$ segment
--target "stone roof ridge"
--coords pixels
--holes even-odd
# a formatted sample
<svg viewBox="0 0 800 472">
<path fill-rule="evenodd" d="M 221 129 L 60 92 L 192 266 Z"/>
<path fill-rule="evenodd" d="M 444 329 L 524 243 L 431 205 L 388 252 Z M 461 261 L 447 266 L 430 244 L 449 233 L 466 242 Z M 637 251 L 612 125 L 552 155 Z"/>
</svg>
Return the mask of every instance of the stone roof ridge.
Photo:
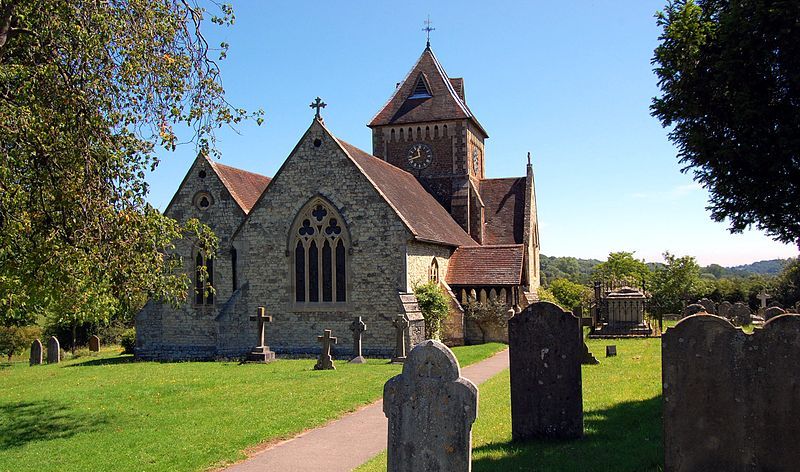
<svg viewBox="0 0 800 472">
<path fill-rule="evenodd" d="M 261 195 L 265 190 L 272 178 L 263 175 L 216 162 L 204 153 L 205 158 L 232 196 L 236 202 L 245 213 L 249 213 L 252 208 Z"/>
</svg>

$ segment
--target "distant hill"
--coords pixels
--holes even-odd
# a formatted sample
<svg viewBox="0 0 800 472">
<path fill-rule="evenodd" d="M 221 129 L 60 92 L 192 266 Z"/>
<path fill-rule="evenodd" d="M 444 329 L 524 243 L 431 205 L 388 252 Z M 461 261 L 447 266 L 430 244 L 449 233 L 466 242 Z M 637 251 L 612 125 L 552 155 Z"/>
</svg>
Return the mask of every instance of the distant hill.
<svg viewBox="0 0 800 472">
<path fill-rule="evenodd" d="M 748 274 L 777 275 L 792 259 L 774 259 L 772 260 L 765 260 L 756 262 L 749 264 L 731 267 L 729 269 L 737 273 Z"/>
</svg>

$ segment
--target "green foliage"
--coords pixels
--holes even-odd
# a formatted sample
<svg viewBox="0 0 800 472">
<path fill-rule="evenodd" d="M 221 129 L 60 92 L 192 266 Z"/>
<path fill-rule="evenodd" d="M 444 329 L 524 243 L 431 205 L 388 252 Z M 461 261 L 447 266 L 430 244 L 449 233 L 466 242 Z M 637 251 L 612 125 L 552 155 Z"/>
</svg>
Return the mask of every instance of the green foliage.
<svg viewBox="0 0 800 472">
<path fill-rule="evenodd" d="M 664 256 L 665 266 L 654 274 L 651 286 L 652 304 L 660 313 L 680 313 L 683 307 L 683 301 L 698 298 L 703 292 L 701 284 L 699 266 L 694 257 L 689 256 L 677 257 L 665 251 Z"/>
<path fill-rule="evenodd" d="M 775 285 L 774 296 L 786 307 L 791 306 L 800 301 L 800 258 L 797 258 L 788 264 L 779 275 L 775 281 Z"/>
<path fill-rule="evenodd" d="M 657 23 L 662 29 L 659 46 L 655 50 L 653 61 L 662 95 L 653 99 L 651 110 L 664 126 L 671 128 L 669 138 L 676 144 L 680 161 L 710 193 L 711 218 L 716 221 L 729 220 L 731 232 L 739 232 L 753 225 L 780 241 L 788 243 L 800 243 L 800 166 L 796 157 L 800 154 L 800 48 L 800 2 L 765 0 L 670 0 L 663 11 L 657 14 Z"/>
<path fill-rule="evenodd" d="M 6 355 L 10 363 L 13 354 L 17 354 L 29 348 L 35 339 L 41 337 L 41 329 L 36 326 L 33 325 L 29 326 L 0 326 L 0 355 Z"/>
<path fill-rule="evenodd" d="M 508 313 L 509 307 L 504 303 L 496 299 L 489 298 L 484 302 L 474 300 L 470 300 L 463 306 L 466 319 L 474 322 L 481 332 L 482 338 L 482 342 L 486 342 L 487 329 L 491 327 L 505 327 L 509 317 Z"/>
<path fill-rule="evenodd" d="M 540 287 L 537 292 L 538 297 L 539 301 L 545 301 L 557 304 L 559 304 L 559 302 L 553 293 L 548 289 L 544 287 Z"/>
<path fill-rule="evenodd" d="M 634 287 L 639 287 L 644 282 L 648 281 L 651 274 L 650 269 L 643 260 L 638 260 L 633 257 L 634 252 L 610 252 L 607 261 L 598 264 L 593 270 L 593 276 L 597 279 L 601 279 L 611 281 L 621 282 Z"/>
<path fill-rule="evenodd" d="M 440 339 L 442 322 L 446 319 L 449 313 L 448 297 L 438 283 L 431 281 L 430 282 L 416 286 L 414 292 L 423 315 L 425 321 L 426 339 Z"/>
<path fill-rule="evenodd" d="M 557 301 L 557 304 L 568 310 L 574 311 L 578 307 L 588 306 L 592 297 L 592 292 L 587 286 L 575 283 L 565 279 L 557 279 L 549 284 L 549 290 Z"/>
<path fill-rule="evenodd" d="M 33 321 L 34 313 L 45 311 L 67 323 L 107 320 L 112 312 L 134 305 L 143 294 L 174 303 L 186 297 L 189 285 L 188 276 L 180 271 L 181 261 L 167 256 L 178 238 L 187 237 L 209 253 L 215 249 L 216 237 L 195 219 L 181 226 L 145 202 L 148 190 L 144 177 L 157 166 L 156 147 L 173 151 L 180 140 L 194 142 L 202 152 L 214 152 L 215 129 L 261 115 L 234 108 L 225 100 L 217 60 L 208 57 L 212 49 L 201 33 L 210 15 L 194 1 L 172 0 L 91 1 L 87 0 L 19 0 L 0 2 L 0 325 L 22 325 Z M 219 13 L 209 18 L 213 24 L 228 25 L 235 19 L 229 6 L 209 2 Z M 186 130 L 190 135 L 180 138 L 174 129 Z M 220 57 L 228 47 L 222 43 Z"/>
<path fill-rule="evenodd" d="M 120 340 L 120 344 L 123 349 L 123 352 L 127 354 L 134 354 L 135 350 L 136 340 L 136 333 L 135 328 L 129 328 L 124 331 L 121 336 Z"/>
<path fill-rule="evenodd" d="M 590 283 L 592 270 L 601 261 L 594 259 L 580 259 L 572 257 L 551 257 L 544 255 L 540 255 L 540 269 L 542 276 L 542 283 L 546 285 L 557 278 L 564 278 L 576 283 L 585 284 Z"/>
</svg>

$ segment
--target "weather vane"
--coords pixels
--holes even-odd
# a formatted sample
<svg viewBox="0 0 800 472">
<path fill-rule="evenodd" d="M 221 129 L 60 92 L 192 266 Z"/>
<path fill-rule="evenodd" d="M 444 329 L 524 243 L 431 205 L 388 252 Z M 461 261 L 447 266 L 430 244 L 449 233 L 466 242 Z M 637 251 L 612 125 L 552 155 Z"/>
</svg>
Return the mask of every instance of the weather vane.
<svg viewBox="0 0 800 472">
<path fill-rule="evenodd" d="M 427 40 L 426 47 L 430 49 L 430 32 L 435 30 L 436 29 L 431 26 L 432 24 L 429 14 L 427 18 L 424 22 L 425 27 L 421 30 L 425 31 L 427 36 Z"/>
</svg>

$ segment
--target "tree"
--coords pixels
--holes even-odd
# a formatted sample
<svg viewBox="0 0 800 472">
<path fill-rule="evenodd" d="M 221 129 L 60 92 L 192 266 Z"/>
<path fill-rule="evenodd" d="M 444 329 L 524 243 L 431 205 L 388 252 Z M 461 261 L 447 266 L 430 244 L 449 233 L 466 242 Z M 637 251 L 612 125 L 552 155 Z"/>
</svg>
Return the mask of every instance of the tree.
<svg viewBox="0 0 800 472">
<path fill-rule="evenodd" d="M 593 275 L 597 278 L 614 281 L 622 282 L 632 286 L 638 286 L 647 281 L 650 275 L 650 270 L 643 260 L 638 260 L 633 257 L 634 252 L 610 252 L 607 261 L 601 263 L 596 266 L 593 271 Z"/>
<path fill-rule="evenodd" d="M 425 322 L 426 338 L 431 339 L 440 339 L 442 322 L 446 319 L 449 313 L 449 309 L 447 297 L 438 283 L 432 281 L 415 287 L 414 292 Z"/>
<path fill-rule="evenodd" d="M 157 167 L 156 147 L 174 150 L 180 140 L 176 128 L 189 130 L 188 141 L 196 144 L 200 151 L 214 153 L 214 130 L 250 118 L 261 120 L 260 114 L 234 108 L 225 100 L 217 60 L 209 57 L 213 51 L 201 32 L 209 14 L 192 0 L 0 0 L 0 324 L 26 324 L 41 310 L 72 317 L 103 316 L 114 306 L 131 306 L 142 293 L 176 303 L 187 296 L 189 277 L 180 271 L 181 261 L 168 255 L 176 238 L 189 237 L 207 251 L 215 250 L 215 236 L 195 219 L 181 226 L 146 203 L 145 172 Z M 219 25 L 231 25 L 234 19 L 230 6 L 222 5 L 210 22 Z M 224 59 L 228 44 L 222 43 L 217 51 Z"/>
<path fill-rule="evenodd" d="M 662 12 L 657 13 L 657 23 L 663 30 L 653 60 L 662 96 L 653 99 L 651 110 L 664 127 L 672 127 L 668 138 L 678 146 L 678 159 L 710 193 L 709 210 L 714 221 L 728 220 L 731 232 L 740 232 L 753 225 L 782 242 L 800 244 L 800 132 L 800 22 L 800 2 L 769 0 L 670 0 Z"/>
<path fill-rule="evenodd" d="M 654 274 L 651 291 L 653 307 L 662 313 L 679 313 L 683 308 L 683 301 L 697 296 L 701 286 L 700 273 L 700 268 L 694 257 L 689 256 L 677 257 L 665 251 L 664 255 L 665 265 Z"/>
<path fill-rule="evenodd" d="M 556 279 L 548 287 L 553 296 L 556 300 L 558 305 L 562 306 L 568 310 L 575 311 L 576 307 L 588 306 L 592 296 L 592 291 L 586 286 L 572 282 L 566 279 Z"/>
<path fill-rule="evenodd" d="M 786 265 L 775 281 L 775 296 L 784 306 L 788 307 L 800 302 L 800 258 L 796 258 Z"/>
<path fill-rule="evenodd" d="M 41 330 L 35 326 L 0 326 L 0 354 L 7 356 L 8 362 L 11 362 L 13 355 L 23 351 L 30 346 L 34 339 L 41 336 Z"/>
</svg>

